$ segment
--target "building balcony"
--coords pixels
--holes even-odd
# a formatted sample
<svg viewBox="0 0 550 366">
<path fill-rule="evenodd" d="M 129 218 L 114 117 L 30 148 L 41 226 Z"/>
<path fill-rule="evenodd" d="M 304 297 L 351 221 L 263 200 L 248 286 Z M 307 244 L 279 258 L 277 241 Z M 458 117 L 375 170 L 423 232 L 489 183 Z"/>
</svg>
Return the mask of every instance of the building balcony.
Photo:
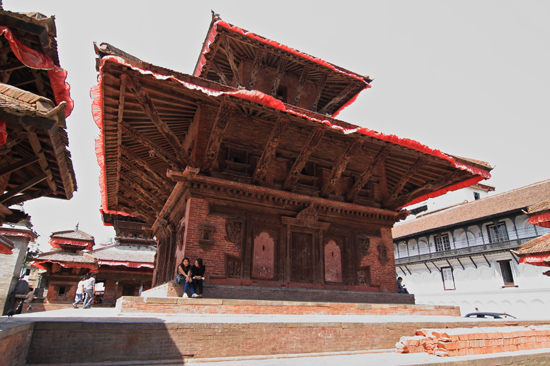
<svg viewBox="0 0 550 366">
<path fill-rule="evenodd" d="M 454 259 L 464 257 L 468 257 L 481 255 L 500 252 L 505 252 L 511 250 L 516 250 L 521 245 L 537 237 L 536 235 L 531 237 L 523 238 L 484 244 L 441 251 L 436 251 L 429 253 L 425 253 L 418 255 L 412 255 L 404 257 L 395 258 L 395 262 L 396 266 L 401 265 L 405 265 L 430 261 Z"/>
</svg>

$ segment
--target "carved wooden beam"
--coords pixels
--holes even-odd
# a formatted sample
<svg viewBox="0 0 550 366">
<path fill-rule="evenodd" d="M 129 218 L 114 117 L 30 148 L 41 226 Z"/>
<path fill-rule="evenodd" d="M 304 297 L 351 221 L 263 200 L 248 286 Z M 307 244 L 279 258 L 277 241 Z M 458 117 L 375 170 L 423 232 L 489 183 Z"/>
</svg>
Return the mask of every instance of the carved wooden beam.
<svg viewBox="0 0 550 366">
<path fill-rule="evenodd" d="M 120 181 L 120 186 L 125 192 L 128 195 L 134 200 L 141 202 L 143 206 L 149 207 L 155 214 L 161 211 L 163 203 L 150 192 L 148 192 L 140 186 L 136 184 L 131 184 L 123 180 Z"/>
<path fill-rule="evenodd" d="M 402 175 L 400 179 L 396 184 L 390 196 L 385 200 L 385 204 L 387 204 L 395 199 L 399 194 L 403 188 L 406 184 L 416 172 L 422 168 L 426 161 L 420 156 L 409 168 L 406 173 Z"/>
<path fill-rule="evenodd" d="M 385 161 L 391 150 L 390 146 L 386 146 L 379 151 L 369 166 L 358 178 L 346 196 L 346 200 L 349 202 L 353 202 L 361 190 L 369 180 L 372 175 L 377 167 Z"/>
<path fill-rule="evenodd" d="M 234 111 L 234 105 L 230 103 L 224 101 L 220 106 L 211 132 L 207 146 L 205 158 L 202 168 L 204 170 L 209 170 L 214 164 L 217 158 L 223 137 L 223 135 L 228 125 L 230 118 Z"/>
<path fill-rule="evenodd" d="M 183 166 L 188 165 L 194 166 L 186 151 L 184 151 L 178 138 L 171 130 L 169 126 L 162 120 L 152 100 L 147 92 L 142 87 L 138 79 L 124 72 L 121 77 L 123 81 L 125 80 L 128 87 L 138 99 L 141 107 L 145 113 L 155 125 L 160 133 L 161 133 L 171 146 L 178 160 Z"/>
<path fill-rule="evenodd" d="M 0 196 L 0 204 L 3 204 L 9 199 L 29 188 L 30 188 L 39 183 L 45 180 L 47 180 L 47 176 L 43 173 L 12 189 Z"/>
<path fill-rule="evenodd" d="M 322 188 L 321 192 L 321 196 L 326 197 L 331 193 L 332 193 L 337 182 L 340 178 L 342 174 L 350 160 L 356 153 L 363 142 L 363 140 L 359 140 L 357 139 L 347 146 L 347 148 L 343 155 L 340 156 L 338 160 L 333 166 L 330 178 Z"/>
<path fill-rule="evenodd" d="M 69 169 L 71 165 L 66 153 L 66 149 L 64 144 L 60 135 L 60 128 L 55 124 L 48 133 L 50 142 L 53 148 L 53 154 L 57 163 L 58 168 L 66 198 L 71 199 L 76 188 L 76 183 Z"/>
<path fill-rule="evenodd" d="M 210 62 L 210 66 L 216 73 L 220 78 L 223 84 L 227 85 L 231 85 L 228 81 L 226 76 L 224 72 L 222 71 L 214 60 L 213 60 L 211 61 Z"/>
<path fill-rule="evenodd" d="M 280 141 L 283 134 L 287 128 L 289 124 L 289 120 L 279 118 L 274 125 L 266 145 L 258 162 L 255 171 L 253 175 L 252 181 L 257 184 L 265 183 L 265 180 L 269 165 L 272 160 L 275 156 L 277 147 Z"/>
<path fill-rule="evenodd" d="M 387 207 L 396 208 L 401 207 L 410 202 L 416 198 L 424 194 L 438 190 L 458 182 L 462 180 L 464 176 L 464 171 L 455 171 L 451 173 L 429 182 L 424 185 L 413 190 L 406 194 L 396 197 L 393 201 L 389 201 Z"/>
<path fill-rule="evenodd" d="M 171 192 L 172 188 L 170 184 L 166 183 L 166 179 L 155 171 L 142 159 L 131 151 L 130 149 L 123 145 L 121 145 L 120 148 L 123 155 L 126 159 L 124 160 L 130 161 L 132 165 L 136 166 L 138 170 L 142 171 L 153 181 L 158 185 L 159 189 L 162 189 L 166 191 Z"/>
<path fill-rule="evenodd" d="M 283 185 L 285 189 L 290 189 L 298 180 L 301 172 L 310 156 L 313 152 L 317 146 L 325 132 L 323 128 L 317 127 L 319 128 L 315 128 L 309 136 L 305 144 L 300 153 L 289 172 L 289 174 L 285 181 Z"/>
<path fill-rule="evenodd" d="M 15 196 L 6 200 L 3 204 L 7 207 L 29 201 L 30 200 L 46 196 L 52 193 L 50 189 L 46 187 L 46 189 L 35 191 L 31 193 L 24 194 Z"/>
<path fill-rule="evenodd" d="M 271 96 L 276 97 L 279 86 L 279 84 L 283 74 L 285 73 L 287 64 L 288 64 L 288 59 L 284 57 L 281 56 L 279 62 L 276 75 L 271 88 Z"/>
<path fill-rule="evenodd" d="M 118 206 L 117 210 L 125 212 L 130 215 L 137 218 L 151 225 L 154 221 L 154 215 L 151 215 L 150 209 L 144 207 L 133 199 L 133 197 L 128 198 L 122 195 L 119 199 L 120 203 L 127 207 L 122 207 Z"/>
<path fill-rule="evenodd" d="M 238 70 L 233 53 L 230 46 L 228 38 L 226 34 L 222 34 L 221 37 L 221 43 L 223 46 L 224 51 L 227 57 L 227 59 L 233 73 L 233 87 L 237 87 L 241 86 L 241 81 L 238 72 Z"/>
<path fill-rule="evenodd" d="M 266 50 L 262 47 L 257 50 L 252 67 L 249 84 L 248 87 L 249 90 L 253 90 L 255 85 L 258 72 L 261 65 Z"/>
<path fill-rule="evenodd" d="M 127 123 L 123 121 L 119 125 L 123 132 L 133 139 L 139 142 L 150 150 L 154 151 L 154 153 L 162 159 L 174 169 L 182 169 L 183 167 L 176 157 L 145 136 L 140 133 Z"/>
<path fill-rule="evenodd" d="M 349 83 L 341 92 L 321 109 L 318 113 L 324 114 L 329 113 L 330 110 L 338 103 L 342 100 L 356 87 L 356 83 Z"/>
<path fill-rule="evenodd" d="M 0 168 L 0 176 L 11 173 L 24 167 L 34 163 L 38 161 L 39 159 L 38 157 L 34 156 L 30 156 L 28 157 L 20 160 L 16 162 Z"/>
<path fill-rule="evenodd" d="M 155 177 L 150 175 L 146 172 L 140 169 L 131 162 L 131 161 L 124 157 L 121 157 L 120 160 L 121 165 L 124 169 L 130 173 L 139 177 L 139 179 L 151 189 L 154 190 L 158 190 L 161 195 L 168 196 L 171 192 L 167 190 L 164 186 L 163 181 L 159 181 L 155 179 Z"/>
<path fill-rule="evenodd" d="M 209 71 L 209 67 L 214 65 L 215 63 L 214 64 L 215 57 L 220 47 L 220 43 L 214 43 L 215 47 L 215 48 L 211 50 L 207 56 L 205 56 L 209 62 L 206 63 L 202 71 L 202 75 L 206 76 L 207 75 Z M 228 83 L 224 82 L 225 84 L 229 85 Z M 219 72 L 215 70 L 217 74 Z M 225 74 L 223 78 L 225 79 Z"/>
<path fill-rule="evenodd" d="M 40 142 L 36 134 L 31 127 L 24 126 L 28 134 L 27 136 L 30 144 L 34 153 L 39 159 L 39 164 L 46 177 L 47 183 L 52 192 L 57 193 L 57 186 L 53 178 L 53 175 L 47 159 L 45 155 Z"/>
<path fill-rule="evenodd" d="M 310 70 L 310 66 L 306 64 L 303 69 L 296 90 L 296 95 L 294 99 L 292 104 L 297 106 L 302 94 L 303 88 L 307 80 Z"/>
<path fill-rule="evenodd" d="M 326 83 L 328 73 L 324 71 L 319 81 L 315 83 L 317 84 L 315 85 L 316 89 L 316 94 L 312 105 L 311 110 L 316 111 L 318 107 L 318 103 L 322 94 L 322 92 Z"/>
<path fill-rule="evenodd" d="M 0 147 L 0 156 L 5 155 L 13 150 L 12 149 L 12 148 L 24 140 L 27 139 L 27 133 L 22 131 L 18 131 L 12 133 L 8 135 L 8 139 L 5 145 L 1 146 Z"/>
</svg>

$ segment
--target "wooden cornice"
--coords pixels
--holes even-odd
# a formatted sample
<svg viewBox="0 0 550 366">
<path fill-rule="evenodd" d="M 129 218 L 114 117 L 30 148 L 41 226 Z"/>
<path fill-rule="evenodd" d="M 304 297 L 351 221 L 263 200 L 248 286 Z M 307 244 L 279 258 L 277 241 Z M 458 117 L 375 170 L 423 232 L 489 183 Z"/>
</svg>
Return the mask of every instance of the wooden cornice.
<svg viewBox="0 0 550 366">
<path fill-rule="evenodd" d="M 204 162 L 202 166 L 202 170 L 208 170 L 212 168 L 217 158 L 223 137 L 231 116 L 233 113 L 235 108 L 233 104 L 225 101 L 223 101 L 219 108 L 209 139 L 207 146 L 205 158 Z"/>
<path fill-rule="evenodd" d="M 287 58 L 281 56 L 278 65 L 276 75 L 271 88 L 271 96 L 276 97 L 280 82 L 283 74 L 285 73 L 288 62 Z"/>
<path fill-rule="evenodd" d="M 57 186 L 53 178 L 50 166 L 40 142 L 36 133 L 35 133 L 33 128 L 25 126 L 25 128 L 28 134 L 27 136 L 30 144 L 34 153 L 38 158 L 41 169 L 45 175 L 47 183 L 50 189 L 56 194 L 57 190 Z"/>
<path fill-rule="evenodd" d="M 145 113 L 155 125 L 160 133 L 161 133 L 168 142 L 174 151 L 179 163 L 184 166 L 187 165 L 193 166 L 193 163 L 187 152 L 183 150 L 182 146 L 177 136 L 172 132 L 170 128 L 161 118 L 150 96 L 143 88 L 137 78 L 126 73 L 123 73 L 121 77 L 123 81 L 125 80 L 128 87 L 138 99 L 141 107 Z"/>
<path fill-rule="evenodd" d="M 238 87 L 242 85 L 241 82 L 238 72 L 238 69 L 236 64 L 235 61 L 234 55 L 230 46 L 228 38 L 225 33 L 221 33 L 221 44 L 223 45 L 223 49 L 227 57 L 227 60 L 231 68 L 233 75 L 233 81 L 232 85 L 235 87 Z"/>
<path fill-rule="evenodd" d="M 341 101 L 357 86 L 356 83 L 349 83 L 341 92 L 322 108 L 319 112 L 321 114 L 331 113 L 329 112 L 335 105 Z"/>
<path fill-rule="evenodd" d="M 262 63 L 263 57 L 266 51 L 264 47 L 258 49 L 255 55 L 251 72 L 250 77 L 250 79 L 248 87 L 249 90 L 253 90 L 255 85 L 258 72 L 260 67 Z"/>
<path fill-rule="evenodd" d="M 369 180 L 377 167 L 384 162 L 387 157 L 391 151 L 391 147 L 387 146 L 379 151 L 369 166 L 357 179 L 355 183 L 349 191 L 345 198 L 349 202 L 353 202 L 361 190 Z"/>
<path fill-rule="evenodd" d="M 385 201 L 385 205 L 387 205 L 391 202 L 396 199 L 396 198 L 409 180 L 411 179 L 413 175 L 421 169 L 426 162 L 422 157 L 418 157 L 415 161 L 409 168 L 406 173 L 402 175 L 400 179 L 396 184 L 392 192 L 389 196 Z"/>
<path fill-rule="evenodd" d="M 316 112 L 318 107 L 318 103 L 322 94 L 322 92 L 326 83 L 327 77 L 328 77 L 328 73 L 327 72 L 323 72 L 321 77 L 319 81 L 317 81 L 315 85 L 316 89 L 316 94 L 312 105 L 311 110 Z"/>
<path fill-rule="evenodd" d="M 123 122 L 124 118 L 124 110 L 126 91 L 126 86 L 127 78 L 123 77 L 121 80 L 119 94 L 118 106 L 117 121 L 117 125 L 119 125 Z M 117 128 L 117 153 L 116 172 L 117 176 L 115 180 L 115 192 L 119 192 L 119 186 L 121 166 L 120 160 L 122 152 L 121 153 L 122 139 L 122 128 Z M 116 194 L 114 198 L 116 207 L 118 204 L 118 197 Z M 126 68 L 123 68 L 124 72 L 126 71 Z"/>
<path fill-rule="evenodd" d="M 439 179 L 431 181 L 422 186 L 403 195 L 396 197 L 393 201 L 389 201 L 387 205 L 389 207 L 396 208 L 401 207 L 410 202 L 416 198 L 424 194 L 431 192 L 436 191 L 445 187 L 459 182 L 463 177 L 464 172 L 460 171 L 455 171 L 451 173 L 441 177 Z"/>
<path fill-rule="evenodd" d="M 270 163 L 275 156 L 277 147 L 281 140 L 283 134 L 287 128 L 289 124 L 289 120 L 285 119 L 279 118 L 273 127 L 271 133 L 261 156 L 256 166 L 253 176 L 252 181 L 256 184 L 260 184 L 265 183 L 266 174 L 267 174 Z"/>
<path fill-rule="evenodd" d="M 158 156 L 174 169 L 179 169 L 184 168 L 179 162 L 172 154 L 161 147 L 147 137 L 143 135 L 136 130 L 126 122 L 122 121 L 119 125 L 120 128 L 122 128 L 123 132 L 133 139 L 137 141 L 148 148 L 149 150 L 153 150 L 157 156 Z"/>
<path fill-rule="evenodd" d="M 298 157 L 296 159 L 284 183 L 283 187 L 288 190 L 292 188 L 298 180 L 301 172 L 310 156 L 313 152 L 317 146 L 325 132 L 325 129 L 318 127 L 313 130 L 308 137 L 308 138 Z"/>
<path fill-rule="evenodd" d="M 64 144 L 59 133 L 60 129 L 55 124 L 49 132 L 49 136 L 53 149 L 53 151 L 59 170 L 60 177 L 62 181 L 65 194 L 65 197 L 68 199 L 72 198 L 73 194 L 76 189 L 76 182 L 74 181 L 74 177 L 71 173 L 69 169 L 72 165 L 66 154 L 66 149 Z"/>
<path fill-rule="evenodd" d="M 306 64 L 303 69 L 296 90 L 296 95 L 294 99 L 292 104 L 296 106 L 298 105 L 303 89 L 304 86 L 306 82 L 311 68 Z"/>
<path fill-rule="evenodd" d="M 332 193 L 337 182 L 340 178 L 342 174 L 350 160 L 356 153 L 364 141 L 357 139 L 347 146 L 346 151 L 340 156 L 338 160 L 333 166 L 330 178 L 322 188 L 321 191 L 321 196 L 326 197 L 331 193 Z"/>
</svg>

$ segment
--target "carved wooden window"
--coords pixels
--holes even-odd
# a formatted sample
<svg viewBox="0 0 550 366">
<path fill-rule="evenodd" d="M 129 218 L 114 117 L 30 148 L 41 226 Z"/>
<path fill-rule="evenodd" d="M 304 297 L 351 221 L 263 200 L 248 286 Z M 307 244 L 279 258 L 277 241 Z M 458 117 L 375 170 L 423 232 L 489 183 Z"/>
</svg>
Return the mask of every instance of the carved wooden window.
<svg viewBox="0 0 550 366">
<path fill-rule="evenodd" d="M 233 146 L 226 146 L 225 164 L 225 168 L 224 173 L 234 175 L 247 177 L 252 174 L 253 168 L 250 162 L 250 158 L 248 150 L 241 148 Z"/>
</svg>

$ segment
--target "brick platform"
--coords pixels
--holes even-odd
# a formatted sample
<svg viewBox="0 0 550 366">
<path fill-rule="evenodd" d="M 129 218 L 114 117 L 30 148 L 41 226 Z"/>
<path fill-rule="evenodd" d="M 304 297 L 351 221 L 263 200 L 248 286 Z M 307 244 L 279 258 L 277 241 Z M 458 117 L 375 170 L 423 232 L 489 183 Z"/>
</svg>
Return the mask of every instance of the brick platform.
<svg viewBox="0 0 550 366">
<path fill-rule="evenodd" d="M 460 316 L 460 307 L 448 306 L 381 304 L 314 302 L 280 301 L 211 299 L 206 298 L 150 297 L 128 297 L 124 296 L 117 301 L 117 306 L 121 313 L 148 313 L 177 314 L 181 313 L 192 314 L 239 314 L 254 315 L 261 314 L 284 315 L 413 315 L 436 316 Z"/>
</svg>

